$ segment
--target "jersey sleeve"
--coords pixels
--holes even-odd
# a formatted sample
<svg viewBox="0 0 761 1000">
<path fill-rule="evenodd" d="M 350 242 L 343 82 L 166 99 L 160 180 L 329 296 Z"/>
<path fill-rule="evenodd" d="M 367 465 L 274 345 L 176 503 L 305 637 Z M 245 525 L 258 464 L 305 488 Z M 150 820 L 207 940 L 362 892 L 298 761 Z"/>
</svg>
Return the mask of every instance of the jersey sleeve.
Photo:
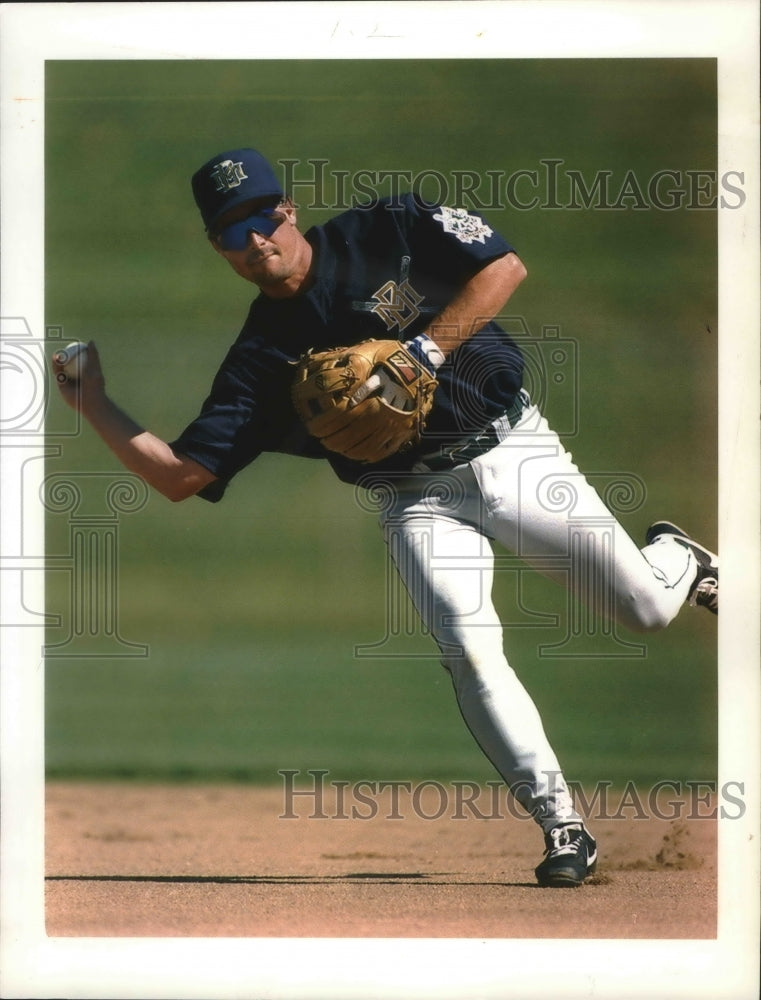
<svg viewBox="0 0 761 1000">
<path fill-rule="evenodd" d="M 291 439 L 296 429 L 297 418 L 291 404 L 288 390 L 291 374 L 287 358 L 277 351 L 264 348 L 260 339 L 251 335 L 248 320 L 239 338 L 231 348 L 213 380 L 210 391 L 197 416 L 170 445 L 172 449 L 196 461 L 215 476 L 216 480 L 197 493 L 202 498 L 215 503 L 222 498 L 232 478 L 265 451 L 280 450 L 299 450 Z"/>
<path fill-rule="evenodd" d="M 406 218 L 408 229 L 408 238 L 414 258 L 435 261 L 437 270 L 442 280 L 456 285 L 468 279 L 492 261 L 512 252 L 516 249 L 480 215 L 472 211 L 441 205 L 432 205 L 415 196 L 410 196 L 406 203 Z"/>
<path fill-rule="evenodd" d="M 258 456 L 262 449 L 257 426 L 257 409 L 255 388 L 237 372 L 235 366 L 226 362 L 215 377 L 209 394 L 197 416 L 170 445 L 173 450 L 192 459 L 216 476 L 216 480 L 199 492 L 199 496 L 212 502 L 220 501 L 233 476 Z"/>
</svg>

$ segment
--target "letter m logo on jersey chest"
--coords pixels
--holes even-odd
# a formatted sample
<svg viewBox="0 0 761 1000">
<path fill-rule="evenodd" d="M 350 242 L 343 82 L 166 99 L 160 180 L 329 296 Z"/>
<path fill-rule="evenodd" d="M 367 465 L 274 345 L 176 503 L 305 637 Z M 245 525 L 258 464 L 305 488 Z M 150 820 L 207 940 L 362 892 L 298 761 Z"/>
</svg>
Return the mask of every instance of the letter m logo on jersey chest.
<svg viewBox="0 0 761 1000">
<path fill-rule="evenodd" d="M 401 263 L 399 281 L 388 280 L 373 293 L 370 301 L 352 301 L 352 307 L 355 311 L 376 314 L 383 322 L 388 332 L 397 329 L 402 332 L 422 314 L 434 314 L 437 310 L 432 306 L 423 306 L 424 296 L 415 291 L 409 281 L 410 256 L 401 257 Z"/>
<path fill-rule="evenodd" d="M 228 159 L 216 164 L 210 176 L 214 181 L 217 191 L 221 192 L 225 192 L 239 186 L 243 180 L 247 179 L 247 175 L 243 171 L 243 166 L 242 161 L 235 162 Z"/>
<path fill-rule="evenodd" d="M 396 327 L 402 331 L 413 322 L 420 314 L 419 306 L 423 299 L 412 287 L 407 279 L 398 284 L 390 280 L 380 287 L 372 296 L 374 303 L 370 310 L 381 318 L 389 331 Z"/>
</svg>

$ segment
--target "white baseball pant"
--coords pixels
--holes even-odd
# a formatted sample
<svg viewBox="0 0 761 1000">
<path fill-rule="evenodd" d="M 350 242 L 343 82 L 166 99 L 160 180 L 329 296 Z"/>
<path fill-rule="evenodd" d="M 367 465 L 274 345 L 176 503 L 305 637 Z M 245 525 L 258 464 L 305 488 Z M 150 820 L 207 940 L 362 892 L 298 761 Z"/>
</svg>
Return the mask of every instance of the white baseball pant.
<svg viewBox="0 0 761 1000">
<path fill-rule="evenodd" d="M 549 743 L 536 706 L 508 662 L 503 649 L 503 629 L 491 597 L 494 569 L 492 541 L 496 541 L 531 567 L 565 585 L 603 617 L 641 633 L 666 627 L 686 600 L 698 568 L 693 553 L 666 535 L 640 551 L 589 484 L 536 407 L 529 406 L 511 430 L 504 418 L 495 421 L 499 446 L 447 472 L 414 474 L 394 482 L 381 522 L 390 554 L 420 616 L 440 648 L 443 665 L 451 675 L 460 711 L 475 740 L 524 808 L 546 832 L 559 821 L 580 821 L 557 759 Z"/>
</svg>

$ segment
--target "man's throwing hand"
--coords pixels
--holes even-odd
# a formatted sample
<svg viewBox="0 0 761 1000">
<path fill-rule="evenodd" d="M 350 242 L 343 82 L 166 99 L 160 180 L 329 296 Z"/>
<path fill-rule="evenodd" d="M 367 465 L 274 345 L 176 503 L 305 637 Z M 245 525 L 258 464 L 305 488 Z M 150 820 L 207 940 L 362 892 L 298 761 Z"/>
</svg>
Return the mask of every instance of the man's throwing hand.
<svg viewBox="0 0 761 1000">
<path fill-rule="evenodd" d="M 70 345 L 54 354 L 51 361 L 52 369 L 62 396 L 67 404 L 74 409 L 85 411 L 88 405 L 95 397 L 103 394 L 105 382 L 102 372 L 98 350 L 92 341 L 85 345 Z"/>
</svg>

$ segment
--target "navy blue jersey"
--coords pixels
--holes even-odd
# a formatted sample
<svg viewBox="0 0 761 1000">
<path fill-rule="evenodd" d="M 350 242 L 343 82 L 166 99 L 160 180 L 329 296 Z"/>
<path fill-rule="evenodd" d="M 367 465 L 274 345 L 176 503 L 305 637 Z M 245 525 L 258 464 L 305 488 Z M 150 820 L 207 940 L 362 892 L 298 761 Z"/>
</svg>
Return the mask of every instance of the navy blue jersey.
<svg viewBox="0 0 761 1000">
<path fill-rule="evenodd" d="M 261 293 L 253 302 L 241 332 L 218 371 L 199 415 L 170 446 L 196 461 L 218 478 L 198 494 L 210 501 L 219 501 L 232 477 L 264 451 L 327 459 L 341 479 L 351 484 L 367 477 L 368 471 L 401 472 L 410 469 L 418 457 L 477 432 L 510 407 L 521 385 L 523 363 L 519 348 L 493 320 L 454 351 L 439 370 L 434 402 L 420 447 L 371 466 L 330 453 L 306 433 L 291 404 L 290 390 L 295 364 L 305 351 L 352 345 L 369 338 L 407 340 L 424 331 L 474 273 L 514 249 L 477 215 L 452 208 L 426 205 L 411 194 L 395 199 L 380 199 L 371 206 L 354 208 L 305 233 L 315 257 L 314 281 L 306 292 L 289 299 L 272 299 Z"/>
</svg>

